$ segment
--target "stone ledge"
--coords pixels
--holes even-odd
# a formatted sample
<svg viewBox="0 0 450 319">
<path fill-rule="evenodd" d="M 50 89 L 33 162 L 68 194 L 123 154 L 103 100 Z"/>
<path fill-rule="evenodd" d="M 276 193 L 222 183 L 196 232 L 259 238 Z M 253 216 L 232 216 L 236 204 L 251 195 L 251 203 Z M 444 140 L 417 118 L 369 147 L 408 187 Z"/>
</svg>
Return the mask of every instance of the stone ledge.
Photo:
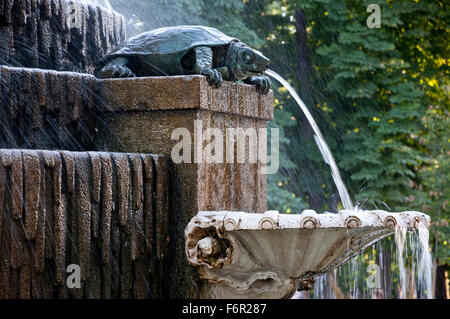
<svg viewBox="0 0 450 319">
<path fill-rule="evenodd" d="M 97 60 L 126 39 L 126 28 L 125 19 L 119 14 L 100 7 L 86 4 L 79 1 L 63 0 L 0 0 L 0 64 L 13 66 L 34 67 L 49 69 L 93 73 Z M 67 23 L 70 14 L 79 22 L 72 25 Z"/>
<path fill-rule="evenodd" d="M 187 76 L 153 77 L 146 77 L 123 79 L 108 79 L 102 80 L 109 111 L 113 112 L 136 111 L 175 110 L 197 109 L 237 115 L 252 118 L 268 120 L 273 120 L 273 92 L 271 91 L 266 95 L 258 94 L 254 87 L 249 85 L 225 81 L 219 89 L 211 87 L 204 76 L 195 75 Z"/>
</svg>

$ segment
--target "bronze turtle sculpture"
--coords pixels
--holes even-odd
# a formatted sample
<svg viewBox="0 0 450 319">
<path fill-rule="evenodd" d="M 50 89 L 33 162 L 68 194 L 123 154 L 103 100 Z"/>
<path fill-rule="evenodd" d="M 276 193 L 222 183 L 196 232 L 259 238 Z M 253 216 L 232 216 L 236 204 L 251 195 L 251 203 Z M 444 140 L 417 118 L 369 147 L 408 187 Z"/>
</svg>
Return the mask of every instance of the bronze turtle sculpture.
<svg viewBox="0 0 450 319">
<path fill-rule="evenodd" d="M 229 36 L 212 27 L 198 26 L 176 26 L 156 29 L 140 34 L 127 40 L 116 49 L 105 56 L 99 64 L 96 70 L 96 76 L 100 78 L 114 78 L 198 74 L 207 76 L 210 84 L 216 87 L 220 86 L 223 80 L 234 81 L 241 81 L 255 86 L 257 91 L 264 94 L 269 93 L 271 81 L 264 73 L 269 66 L 269 60 L 260 52 L 249 47 L 237 39 Z"/>
</svg>

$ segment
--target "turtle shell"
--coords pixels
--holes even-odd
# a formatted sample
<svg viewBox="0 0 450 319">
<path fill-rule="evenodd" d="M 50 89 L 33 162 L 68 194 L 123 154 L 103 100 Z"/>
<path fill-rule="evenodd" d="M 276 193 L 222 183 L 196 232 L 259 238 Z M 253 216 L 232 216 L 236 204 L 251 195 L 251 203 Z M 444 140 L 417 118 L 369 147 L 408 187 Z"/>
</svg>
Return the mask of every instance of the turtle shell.
<svg viewBox="0 0 450 319">
<path fill-rule="evenodd" d="M 181 55 L 195 47 L 200 46 L 208 46 L 210 47 L 226 45 L 234 41 L 240 41 L 237 39 L 229 36 L 212 27 L 198 26 L 175 26 L 173 27 L 166 27 L 152 30 L 138 35 L 127 40 L 123 43 L 115 50 L 107 54 L 105 58 L 109 59 L 113 57 L 126 56 L 138 56 L 167 55 L 174 54 Z"/>
</svg>

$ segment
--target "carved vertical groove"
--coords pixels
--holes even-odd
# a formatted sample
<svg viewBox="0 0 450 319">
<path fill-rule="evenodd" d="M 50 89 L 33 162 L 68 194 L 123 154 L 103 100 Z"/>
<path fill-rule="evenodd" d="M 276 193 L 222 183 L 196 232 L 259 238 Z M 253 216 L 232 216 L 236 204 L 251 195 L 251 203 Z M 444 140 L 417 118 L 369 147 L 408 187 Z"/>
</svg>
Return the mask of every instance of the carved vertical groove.
<svg viewBox="0 0 450 319">
<path fill-rule="evenodd" d="M 154 232 L 153 231 L 153 214 L 154 214 L 152 197 L 153 191 L 153 160 L 151 156 L 143 155 L 144 167 L 145 175 L 144 198 L 144 209 L 145 229 L 146 251 L 148 255 L 152 252 Z"/>
<path fill-rule="evenodd" d="M 21 152 L 17 150 L 13 150 L 11 154 L 12 161 L 11 168 L 12 166 L 11 173 L 11 184 L 10 184 L 12 204 L 11 206 L 13 218 L 18 219 L 22 217 L 22 208 L 23 186 L 23 182 L 22 159 Z"/>
<path fill-rule="evenodd" d="M 65 257 L 66 251 L 65 247 L 66 243 L 66 219 L 64 202 L 62 200 L 62 161 L 60 155 L 55 152 L 54 157 L 54 191 L 55 205 L 54 207 L 55 211 L 54 215 L 55 249 L 56 280 L 57 284 L 61 285 L 64 283 L 65 271 Z"/>
<path fill-rule="evenodd" d="M 162 156 L 157 156 L 153 159 L 155 160 L 156 174 L 156 194 L 157 192 L 156 201 L 156 236 L 157 244 L 156 242 L 158 260 L 162 260 L 165 256 L 166 248 L 169 239 L 168 234 L 168 226 L 166 213 L 168 210 L 168 183 L 166 182 L 168 178 L 167 173 L 167 163 Z"/>
</svg>

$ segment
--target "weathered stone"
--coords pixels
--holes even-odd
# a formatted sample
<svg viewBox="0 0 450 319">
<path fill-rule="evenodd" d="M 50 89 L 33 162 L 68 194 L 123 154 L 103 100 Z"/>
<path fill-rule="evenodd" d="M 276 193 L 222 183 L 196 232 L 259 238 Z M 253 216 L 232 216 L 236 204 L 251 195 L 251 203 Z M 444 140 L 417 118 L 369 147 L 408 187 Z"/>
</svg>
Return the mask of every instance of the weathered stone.
<svg viewBox="0 0 450 319">
<path fill-rule="evenodd" d="M 22 216 L 22 197 L 27 198 L 24 213 L 25 223 L 36 202 L 36 193 L 42 199 L 37 210 L 37 221 L 30 215 L 28 229 L 33 258 L 31 276 L 32 286 L 43 287 L 30 293 L 32 298 L 51 296 L 54 288 L 57 295 L 76 298 L 89 297 L 183 297 L 198 296 L 193 269 L 189 267 L 184 256 L 184 228 L 198 210 L 245 210 L 251 212 L 266 211 L 267 182 L 258 163 L 167 163 L 164 157 L 129 153 L 158 153 L 170 158 L 172 148 L 178 141 L 171 140 L 172 131 L 179 127 L 186 128 L 194 136 L 194 120 L 203 121 L 203 129 L 214 126 L 223 132 L 228 128 L 264 128 L 273 115 L 272 94 L 258 95 L 252 86 L 227 82 L 219 89 L 213 89 L 202 76 L 186 76 L 116 80 L 98 80 L 88 75 L 32 69 L 13 68 L 1 66 L 0 70 L 1 84 L 0 99 L 2 103 L 1 114 L 0 147 L 16 148 L 124 151 L 128 154 L 94 153 L 82 154 L 66 151 L 47 152 L 39 151 L 39 175 L 23 159 L 20 151 L 2 150 L 0 155 L 4 179 L 15 186 L 0 206 L 5 207 L 4 214 L 13 215 L 19 223 Z M 22 258 L 8 246 L 8 261 L 0 261 L 1 276 L 28 278 L 28 270 L 17 263 Z M 83 264 L 83 288 L 75 292 L 64 288 L 65 267 L 68 263 Z M 4 296 L 29 295 L 9 282 L 0 289 Z M 0 239 L 12 240 L 11 230 L 5 230 L 7 217 L 0 220 Z M 26 179 L 39 178 L 39 191 L 29 192 L 38 185 L 26 185 Z M 55 55 L 62 61 L 63 48 L 54 42 Z M 91 262 L 94 252 L 101 252 L 101 264 Z M 61 2 L 54 0 L 51 7 L 52 11 L 62 10 Z M 53 273 L 48 273 L 46 262 L 54 262 Z M 56 41 L 64 39 L 64 35 L 54 34 Z M 94 36 L 105 35 L 106 26 Z M 48 50 L 45 43 L 37 49 Z M 48 286 L 55 281 L 55 288 Z M 101 274 L 102 282 L 96 281 Z"/>
<path fill-rule="evenodd" d="M 153 193 L 153 158 L 150 156 L 142 155 L 144 164 L 145 177 L 144 194 L 144 210 L 145 230 L 146 250 L 147 254 L 152 253 L 153 243 L 153 214 L 153 203 L 151 194 Z"/>
<path fill-rule="evenodd" d="M 130 179 L 130 173 L 128 159 L 126 154 L 113 154 L 113 160 L 116 168 L 117 174 L 118 196 L 118 208 L 120 219 L 120 225 L 124 227 L 127 225 L 127 221 L 128 203 Z"/>
<path fill-rule="evenodd" d="M 21 153 L 17 150 L 13 150 L 11 153 L 12 162 L 11 167 L 12 168 L 11 173 L 11 178 L 10 176 L 11 182 L 10 186 L 11 192 L 11 199 L 12 203 L 11 204 L 12 216 L 16 219 L 20 219 L 22 216 L 22 212 L 23 180 L 23 172 L 22 167 L 23 165 Z"/>
<path fill-rule="evenodd" d="M 105 153 L 100 153 L 101 160 L 102 164 L 102 177 L 101 182 L 102 186 L 102 200 L 101 219 L 102 223 L 101 227 L 102 241 L 102 259 L 105 264 L 109 267 L 110 259 L 110 249 L 111 227 L 111 217 L 113 206 L 113 175 L 112 164 L 111 159 L 109 154 Z"/>
<path fill-rule="evenodd" d="M 44 273 L 45 259 L 46 232 L 47 206 L 51 204 L 47 199 L 47 193 L 51 190 L 46 188 L 45 171 L 44 164 L 40 155 L 39 157 L 39 168 L 40 172 L 39 175 L 40 179 L 39 198 L 38 213 L 35 250 L 35 258 L 34 269 L 36 273 Z"/>
<path fill-rule="evenodd" d="M 66 211 L 66 203 L 62 199 L 62 160 L 60 155 L 56 152 L 52 152 L 54 155 L 55 166 L 53 171 L 54 177 L 54 223 L 55 259 L 54 261 L 56 266 L 56 282 L 60 285 L 64 283 L 64 280 L 66 271 L 65 266 L 66 244 L 66 224 L 67 220 Z"/>
<path fill-rule="evenodd" d="M 154 152 L 171 156 L 172 147 L 179 141 L 170 139 L 175 128 L 186 128 L 194 137 L 194 121 L 199 120 L 203 122 L 203 129 L 214 127 L 218 128 L 225 134 L 226 128 L 265 128 L 267 121 L 273 118 L 272 93 L 266 96 L 256 93 L 252 86 L 228 82 L 224 82 L 221 89 L 213 89 L 202 76 L 176 76 L 172 77 L 159 77 L 118 80 L 114 79 L 102 81 L 109 111 L 114 112 L 107 117 L 109 131 L 101 132 L 97 137 L 97 145 L 103 143 L 103 148 L 114 150 L 139 152 L 144 153 Z M 246 163 L 240 164 L 235 162 L 230 164 L 184 163 L 174 165 L 175 177 L 182 190 L 179 199 L 185 205 L 189 207 L 190 214 L 194 214 L 199 210 L 211 210 L 238 209 L 254 212 L 265 212 L 267 190 L 266 177 L 261 174 L 259 164 Z M 114 135 L 107 135 L 112 131 Z M 191 156 L 192 162 L 195 156 Z"/>
<path fill-rule="evenodd" d="M 22 152 L 24 165 L 25 179 L 25 219 L 26 235 L 28 239 L 34 239 L 36 234 L 38 222 L 38 212 L 40 188 L 41 177 L 40 176 L 40 172 L 39 155 L 35 150 L 30 152 Z"/>
<path fill-rule="evenodd" d="M 109 129 L 101 132 L 96 136 L 95 144 L 104 149 L 115 151 L 146 153 L 158 153 L 170 157 L 174 146 L 180 141 L 172 139 L 172 132 L 178 128 L 188 129 L 193 142 L 195 130 L 195 121 L 202 121 L 203 131 L 207 128 L 218 128 L 226 137 L 226 130 L 230 128 L 254 129 L 265 128 L 267 123 L 273 116 L 273 92 L 266 95 L 258 94 L 252 86 L 224 81 L 220 89 L 213 89 L 203 76 L 174 76 L 124 79 L 107 79 L 101 81 L 107 106 L 106 122 Z M 267 208 L 267 176 L 261 174 L 261 163 L 251 163 L 247 160 L 242 163 L 237 163 L 236 147 L 232 147 L 234 159 L 231 163 L 195 163 L 194 145 L 191 150 L 191 163 L 172 164 L 173 175 L 171 208 L 162 210 L 174 212 L 169 221 L 168 232 L 158 220 L 161 215 L 156 204 L 144 202 L 144 216 L 156 216 L 156 241 L 157 255 L 161 257 L 161 245 L 169 245 L 170 258 L 171 262 L 163 266 L 170 297 L 177 298 L 198 297 L 196 275 L 186 262 L 183 249 L 184 243 L 183 231 L 188 222 L 200 210 L 243 210 L 256 213 L 263 213 Z M 152 185 L 145 182 L 145 193 L 151 191 Z M 144 169 L 148 172 L 152 168 L 144 161 Z M 147 240 L 147 252 L 151 250 L 153 245 Z M 146 223 L 146 234 L 153 232 Z M 210 141 L 203 141 L 201 148 L 205 147 Z M 148 211 L 154 208 L 158 211 L 153 214 Z M 247 156 L 249 149 L 250 145 L 245 148 Z"/>
<path fill-rule="evenodd" d="M 156 178 L 156 193 L 158 194 L 156 198 L 156 206 L 155 211 L 156 223 L 156 248 L 157 258 L 160 262 L 165 258 L 167 243 L 170 240 L 168 230 L 167 215 L 169 212 L 169 192 L 168 183 L 164 182 L 168 179 L 167 172 L 168 170 L 166 162 L 162 156 L 156 156 L 155 161 L 155 168 L 157 173 Z"/>
<path fill-rule="evenodd" d="M 71 71 L 89 73 L 93 73 L 97 60 L 126 39 L 126 28 L 124 18 L 115 12 L 102 8 L 82 3 L 78 1 L 60 0 L 2 0 L 2 10 L 0 10 L 0 64 L 14 66 Z"/>
</svg>

